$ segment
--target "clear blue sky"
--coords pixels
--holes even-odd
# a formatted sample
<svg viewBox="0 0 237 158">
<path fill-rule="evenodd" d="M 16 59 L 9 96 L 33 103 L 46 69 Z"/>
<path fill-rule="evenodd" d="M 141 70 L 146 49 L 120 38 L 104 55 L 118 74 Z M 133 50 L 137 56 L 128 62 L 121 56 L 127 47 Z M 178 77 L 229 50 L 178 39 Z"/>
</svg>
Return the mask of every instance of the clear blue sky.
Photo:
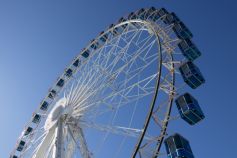
<svg viewBox="0 0 237 158">
<path fill-rule="evenodd" d="M 223 158 L 232 157 L 235 153 L 237 144 L 236 140 L 237 127 L 235 122 L 237 118 L 236 112 L 237 108 L 235 100 L 237 98 L 236 87 L 237 76 L 236 71 L 236 61 L 237 55 L 236 50 L 237 20 L 236 1 L 232 0 L 219 1 L 209 0 L 187 1 L 189 0 L 128 0 L 94 0 L 48 1 L 44 0 L 38 1 L 23 1 L 0 0 L 0 70 L 1 74 L 0 79 L 0 107 L 1 111 L 0 120 L 1 127 L 0 134 L 0 158 L 7 158 L 14 145 L 25 124 L 30 118 L 33 111 L 45 95 L 48 89 L 57 77 L 84 46 L 96 35 L 110 24 L 118 20 L 120 17 L 140 8 L 153 6 L 158 7 L 166 7 L 168 10 L 176 12 L 194 34 L 194 40 L 203 54 L 201 58 L 197 62 L 206 79 L 206 84 L 193 93 L 197 96 L 202 107 L 206 115 L 206 120 L 194 127 L 183 124 L 177 130 L 190 140 L 193 151 L 197 158 Z"/>
</svg>

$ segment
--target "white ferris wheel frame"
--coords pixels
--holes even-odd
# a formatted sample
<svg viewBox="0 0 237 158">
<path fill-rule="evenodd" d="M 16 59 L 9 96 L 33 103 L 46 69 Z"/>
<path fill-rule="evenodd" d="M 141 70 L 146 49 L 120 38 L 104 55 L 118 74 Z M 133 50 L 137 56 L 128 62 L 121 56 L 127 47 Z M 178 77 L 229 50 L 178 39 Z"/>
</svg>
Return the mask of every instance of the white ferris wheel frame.
<svg viewBox="0 0 237 158">
<path fill-rule="evenodd" d="M 175 85 L 175 74 L 178 73 L 176 69 L 184 60 L 175 61 L 173 56 L 176 54 L 180 55 L 180 53 L 177 53 L 175 49 L 179 39 L 170 37 L 167 33 L 172 29 L 172 25 L 165 27 L 165 29 L 160 26 L 155 22 L 144 20 L 136 19 L 134 20 L 127 20 L 118 24 L 107 30 L 107 31 L 100 35 L 83 50 L 77 58 L 75 58 L 69 68 L 72 68 L 73 63 L 78 59 L 82 58 L 81 55 L 85 50 L 89 48 L 99 40 L 104 35 L 115 30 L 115 29 L 125 25 L 131 25 L 135 24 L 145 27 L 151 34 L 155 35 L 158 47 L 157 54 L 159 59 L 157 67 L 158 72 L 155 89 L 152 100 L 150 104 L 150 108 L 145 120 L 143 129 L 137 129 L 120 127 L 116 127 L 112 128 L 108 126 L 98 126 L 91 124 L 84 124 L 84 126 L 90 127 L 106 131 L 109 131 L 116 134 L 125 134 L 134 137 L 138 138 L 137 144 L 135 145 L 134 150 L 131 157 L 135 157 L 138 155 L 143 158 L 143 149 L 148 143 L 149 145 L 149 141 L 156 144 L 156 146 L 151 153 L 153 157 L 157 157 L 163 155 L 160 151 L 164 138 L 167 134 L 167 130 L 168 124 L 170 120 L 175 119 L 170 116 L 174 97 L 178 94 L 178 90 L 183 86 L 177 87 Z M 77 144 L 83 158 L 91 158 L 91 154 L 86 144 L 84 135 L 81 128 L 74 124 L 74 128 L 73 126 L 67 124 L 69 133 L 74 139 L 78 139 L 83 143 Z M 61 145 L 63 144 L 62 135 L 62 131 L 63 121 L 59 121 L 55 129 L 55 139 L 57 139 L 57 143 L 54 155 L 58 158 L 62 158 L 63 152 L 64 152 Z M 156 116 L 160 109 L 160 107 L 156 108 L 155 106 L 159 92 L 160 90 L 166 93 L 169 99 L 162 106 L 166 107 L 165 116 L 163 120 L 159 120 Z M 160 134 L 155 137 L 150 137 L 145 135 L 151 119 L 153 119 L 157 125 L 160 129 Z M 65 86 L 71 78 L 66 78 L 64 74 L 63 74 L 58 78 L 62 78 L 66 81 Z M 168 73 L 162 75 L 162 69 L 165 68 Z M 34 158 L 40 157 L 44 153 L 39 153 L 39 157 L 37 154 Z M 73 134 L 72 130 L 77 130 L 77 135 Z M 74 74 L 79 70 L 74 67 Z M 148 142 L 142 145 L 144 140 L 149 140 Z M 45 147 L 40 147 L 36 149 L 39 151 Z M 56 87 L 58 93 L 61 89 Z M 83 62 L 87 62 L 87 60 L 83 60 L 81 64 L 83 64 Z M 52 89 L 56 86 L 56 81 Z M 47 95 L 44 100 L 48 100 Z M 20 138 L 24 137 L 22 133 Z M 36 111 L 40 111 L 39 107 Z M 16 150 L 14 148 L 13 154 Z M 83 123 L 79 125 L 83 126 Z M 37 130 L 37 124 L 35 128 Z M 144 155 L 146 155 L 145 151 Z"/>
</svg>

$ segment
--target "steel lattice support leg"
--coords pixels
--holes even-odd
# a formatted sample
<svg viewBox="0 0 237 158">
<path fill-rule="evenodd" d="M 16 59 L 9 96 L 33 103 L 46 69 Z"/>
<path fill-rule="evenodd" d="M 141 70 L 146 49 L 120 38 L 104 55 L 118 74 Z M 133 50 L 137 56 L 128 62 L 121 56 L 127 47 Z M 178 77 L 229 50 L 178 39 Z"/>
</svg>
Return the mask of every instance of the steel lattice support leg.
<svg viewBox="0 0 237 158">
<path fill-rule="evenodd" d="M 64 153 L 63 138 L 63 120 L 61 117 L 58 121 L 57 131 L 55 132 L 57 132 L 56 137 L 56 143 L 55 141 L 56 145 L 55 143 L 56 147 L 55 154 L 54 153 L 55 157 L 56 158 L 64 158 Z"/>
</svg>

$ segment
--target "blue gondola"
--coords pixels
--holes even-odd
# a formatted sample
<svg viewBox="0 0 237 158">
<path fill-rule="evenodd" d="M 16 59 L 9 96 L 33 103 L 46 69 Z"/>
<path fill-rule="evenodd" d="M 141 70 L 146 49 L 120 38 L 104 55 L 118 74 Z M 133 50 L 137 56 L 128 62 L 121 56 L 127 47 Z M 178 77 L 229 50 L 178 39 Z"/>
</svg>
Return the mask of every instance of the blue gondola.
<svg viewBox="0 0 237 158">
<path fill-rule="evenodd" d="M 128 19 L 136 19 L 137 17 L 137 15 L 133 12 L 132 12 L 128 15 Z"/>
<path fill-rule="evenodd" d="M 165 18 L 165 17 L 169 12 L 164 8 L 162 8 L 158 10 L 158 16 L 161 17 Z"/>
<path fill-rule="evenodd" d="M 153 15 L 147 18 L 153 21 L 156 22 L 160 17 L 158 13 L 158 10 L 154 11 L 154 13 L 152 14 Z"/>
<path fill-rule="evenodd" d="M 173 31 L 174 31 L 178 38 L 182 39 L 186 39 L 189 38 L 189 39 L 193 37 L 193 35 L 189 29 L 187 28 L 183 22 L 178 22 L 176 23 L 175 23 L 173 27 Z"/>
<path fill-rule="evenodd" d="M 10 158 L 19 158 L 15 155 L 14 155 Z"/>
<path fill-rule="evenodd" d="M 152 7 L 148 9 L 145 15 L 145 18 L 148 19 L 152 19 L 153 14 L 156 10 L 155 7 Z"/>
<path fill-rule="evenodd" d="M 201 53 L 198 49 L 193 43 L 191 40 L 187 39 L 186 40 L 182 40 L 178 45 L 178 46 L 180 49 L 183 55 L 190 61 L 194 61 L 196 59 L 200 56 L 201 56 Z"/>
<path fill-rule="evenodd" d="M 152 16 L 148 17 L 150 19 L 155 22 L 159 19 L 161 18 L 163 21 L 168 13 L 169 15 L 169 12 L 164 8 L 160 8 L 162 9 L 157 10 L 155 9 L 153 14 L 152 12 Z"/>
<path fill-rule="evenodd" d="M 191 125 L 193 125 L 199 122 L 203 119 L 205 118 L 205 117 L 199 105 L 197 100 L 192 96 L 188 93 L 186 93 L 178 97 L 175 101 L 179 112 L 182 119 L 189 123 Z"/>
<path fill-rule="evenodd" d="M 149 15 L 155 11 L 156 11 L 156 8 L 154 7 L 150 7 L 152 8 L 149 8 L 147 13 L 149 14 Z"/>
<path fill-rule="evenodd" d="M 96 50 L 98 47 L 99 46 L 99 43 L 97 41 L 95 41 L 95 39 L 94 39 L 91 41 L 91 46 L 90 46 L 92 49 Z M 87 56 L 85 58 L 87 58 L 89 56 L 89 51 L 87 50 L 82 53 L 85 53 L 85 56 Z M 82 55 L 83 55 L 83 54 Z M 84 56 L 83 57 L 84 57 Z"/>
<path fill-rule="evenodd" d="M 138 17 L 143 20 L 147 19 L 145 18 L 146 12 L 146 11 L 143 7 L 142 9 L 140 9 L 137 13 Z"/>
<path fill-rule="evenodd" d="M 113 36 L 115 36 L 119 35 L 119 33 L 118 28 L 114 28 L 112 31 Z"/>
<path fill-rule="evenodd" d="M 41 120 L 41 116 L 38 114 L 34 114 L 34 116 L 32 120 L 32 122 L 38 124 L 40 121 Z"/>
<path fill-rule="evenodd" d="M 112 24 L 109 26 L 109 30 L 110 29 L 116 25 Z"/>
<path fill-rule="evenodd" d="M 127 24 L 124 25 L 120 26 L 116 26 L 113 31 L 115 32 L 113 33 L 117 35 L 120 34 L 124 31 L 125 28 L 123 28 L 127 26 Z"/>
<path fill-rule="evenodd" d="M 119 29 L 115 28 L 111 30 L 112 35 L 114 36 L 118 35 L 118 34 L 117 30 Z M 116 25 L 113 24 L 112 23 L 109 27 L 110 30 L 112 28 Z"/>
<path fill-rule="evenodd" d="M 72 75 L 72 71 L 73 73 L 72 69 L 68 68 L 65 73 L 65 74 L 67 77 L 71 77 Z"/>
<path fill-rule="evenodd" d="M 199 68 L 190 61 L 187 62 L 182 65 L 181 65 L 179 69 L 184 80 L 184 82 L 186 82 L 190 87 L 194 89 L 200 86 L 201 84 L 205 83 L 205 80 L 200 71 Z"/>
<path fill-rule="evenodd" d="M 133 20 L 138 18 L 138 15 L 133 12 L 132 12 L 128 15 L 128 19 Z M 134 23 L 130 23 L 135 27 L 139 27 L 139 26 L 136 22 L 132 22 Z"/>
<path fill-rule="evenodd" d="M 102 33 L 101 31 L 99 35 L 102 37 L 98 38 L 101 40 L 99 41 L 106 42 L 106 38 L 105 38 L 102 36 L 100 35 L 104 34 L 104 31 L 102 31 Z"/>
<path fill-rule="evenodd" d="M 46 111 L 47 110 L 49 105 L 48 102 L 44 101 L 43 102 L 40 107 L 41 110 Z"/>
<path fill-rule="evenodd" d="M 89 56 L 89 50 L 83 50 L 83 53 L 81 54 L 84 58 L 88 58 Z M 91 47 L 91 48 L 96 49 L 97 47 L 97 45 L 96 44 L 92 44 Z"/>
<path fill-rule="evenodd" d="M 56 95 L 56 91 L 52 89 L 49 94 L 48 96 L 50 99 L 54 99 L 54 98 Z"/>
<path fill-rule="evenodd" d="M 75 67 L 78 67 L 80 62 L 80 60 L 78 59 L 76 59 L 73 64 Z"/>
<path fill-rule="evenodd" d="M 22 151 L 25 145 L 25 141 L 23 141 L 21 140 L 18 145 L 17 150 L 18 151 Z"/>
<path fill-rule="evenodd" d="M 126 21 L 122 16 L 118 21 L 118 23 L 120 23 Z"/>
<path fill-rule="evenodd" d="M 171 24 L 177 22 L 175 23 L 180 22 L 180 20 L 176 14 L 172 12 L 172 13 L 167 14 L 167 15 L 164 19 L 164 23 L 167 24 Z"/>
<path fill-rule="evenodd" d="M 102 35 L 100 38 L 101 41 L 104 43 L 105 42 L 107 41 L 108 38 L 108 35 L 107 34 L 104 34 L 104 31 L 101 32 L 100 35 Z M 103 35 L 102 35 L 103 34 Z"/>
<path fill-rule="evenodd" d="M 118 21 L 118 23 L 121 23 L 126 21 L 126 18 L 125 20 L 122 16 Z M 126 28 L 128 24 L 124 24 L 121 26 L 124 30 Z"/>
<path fill-rule="evenodd" d="M 33 128 L 31 127 L 29 127 L 25 130 L 24 135 L 26 136 L 30 134 L 33 130 Z"/>
<path fill-rule="evenodd" d="M 194 158 L 194 156 L 191 149 L 190 145 L 187 139 L 186 139 L 182 136 L 179 134 L 177 133 L 169 137 L 164 141 L 167 154 L 169 158 Z"/>
<path fill-rule="evenodd" d="M 63 86 L 65 82 L 64 79 L 59 79 L 56 85 L 60 87 L 64 87 Z"/>
</svg>

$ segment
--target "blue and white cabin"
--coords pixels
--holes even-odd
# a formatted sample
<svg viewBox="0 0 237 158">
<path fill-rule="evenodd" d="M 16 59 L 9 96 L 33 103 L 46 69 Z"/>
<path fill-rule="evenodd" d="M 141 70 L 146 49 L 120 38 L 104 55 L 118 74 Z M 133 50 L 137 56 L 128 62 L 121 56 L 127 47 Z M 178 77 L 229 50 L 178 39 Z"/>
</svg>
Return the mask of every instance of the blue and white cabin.
<svg viewBox="0 0 237 158">
<path fill-rule="evenodd" d="M 110 29 L 116 25 L 112 24 L 109 26 L 109 30 Z"/>
<path fill-rule="evenodd" d="M 18 145 L 16 150 L 18 151 L 22 151 L 25 145 L 25 141 L 23 141 L 21 140 Z"/>
<path fill-rule="evenodd" d="M 43 111 L 47 111 L 49 105 L 48 102 L 44 101 L 43 101 L 40 107 L 41 110 Z"/>
<path fill-rule="evenodd" d="M 27 129 L 25 129 L 24 135 L 26 136 L 30 134 L 33 130 L 33 128 L 31 127 L 27 127 Z"/>
<path fill-rule="evenodd" d="M 175 101 L 179 112 L 182 119 L 191 125 L 193 125 L 199 122 L 205 118 L 205 117 L 199 105 L 197 100 L 192 96 L 188 93 L 186 93 L 178 97 Z"/>
<path fill-rule="evenodd" d="M 194 158 L 194 156 L 191 149 L 190 145 L 187 139 L 184 138 L 184 137 L 177 133 L 175 133 L 175 134 L 167 138 L 164 142 L 166 150 L 168 157 L 169 158 Z"/>
<path fill-rule="evenodd" d="M 133 12 L 131 12 L 128 16 L 129 21 L 130 20 L 133 20 L 138 18 L 138 15 Z M 132 22 L 134 23 L 130 23 L 135 27 L 139 27 L 139 26 L 136 22 Z"/>
<path fill-rule="evenodd" d="M 113 27 L 116 25 L 112 24 L 109 26 L 109 29 L 113 28 L 110 32 L 111 32 L 113 36 L 115 36 L 119 34 L 118 29 L 119 28 L 115 28 Z"/>
<path fill-rule="evenodd" d="M 118 23 L 121 23 L 126 21 L 126 18 L 125 20 L 122 16 L 118 21 Z M 126 28 L 128 24 L 124 24 L 121 26 L 124 30 Z"/>
<path fill-rule="evenodd" d="M 104 34 L 104 31 L 101 32 L 100 35 L 102 35 L 102 36 L 100 37 L 100 41 L 101 41 L 104 43 L 107 41 L 108 38 L 108 35 L 107 34 Z M 103 34 L 103 35 L 102 34 Z"/>
<path fill-rule="evenodd" d="M 48 98 L 53 99 L 54 99 L 54 98 L 56 95 L 57 94 L 55 90 L 53 88 L 48 95 Z"/>
<path fill-rule="evenodd" d="M 124 25 L 115 27 L 114 30 L 116 32 L 116 36 L 118 34 L 121 34 L 124 30 L 126 28 L 127 24 Z"/>
<path fill-rule="evenodd" d="M 65 71 L 65 74 L 67 77 L 71 77 L 73 72 L 73 70 L 69 68 Z"/>
<path fill-rule="evenodd" d="M 120 31 L 118 27 L 117 27 L 113 29 L 112 34 L 115 36 L 119 35 Z"/>
<path fill-rule="evenodd" d="M 148 19 L 152 19 L 153 17 L 151 16 L 153 16 L 155 11 L 156 11 L 155 7 L 152 7 L 148 9 L 145 16 L 147 20 L 148 17 Z"/>
<path fill-rule="evenodd" d="M 38 114 L 34 114 L 34 116 L 32 120 L 33 123 L 38 124 L 40 122 L 41 118 L 42 117 Z"/>
<path fill-rule="evenodd" d="M 91 42 L 91 46 L 90 47 L 95 50 L 98 48 L 99 44 L 97 41 L 96 42 L 94 38 Z M 87 57 L 85 57 L 86 59 L 89 55 L 89 51 L 87 50 L 85 50 L 82 55 L 83 57 L 83 54 L 87 54 L 85 56 Z"/>
<path fill-rule="evenodd" d="M 78 59 L 76 59 L 73 64 L 73 66 L 78 67 L 80 63 L 80 60 Z"/>
<path fill-rule="evenodd" d="M 167 24 L 177 23 L 181 21 L 180 20 L 177 15 L 173 12 L 168 14 L 167 15 L 164 19 L 164 23 Z"/>
<path fill-rule="evenodd" d="M 148 18 L 155 22 L 159 19 L 158 11 L 155 11 L 157 12 L 154 12 L 154 14 Z"/>
<path fill-rule="evenodd" d="M 118 23 L 120 23 L 126 21 L 122 16 L 118 21 Z"/>
<path fill-rule="evenodd" d="M 160 17 L 164 17 L 168 14 L 170 13 L 164 8 L 162 8 L 158 10 L 158 16 Z"/>
<path fill-rule="evenodd" d="M 173 31 L 174 31 L 178 38 L 182 39 L 186 39 L 189 38 L 189 39 L 193 37 L 193 35 L 189 29 L 187 28 L 183 22 L 177 22 L 179 23 L 175 23 L 173 27 Z"/>
<path fill-rule="evenodd" d="M 132 12 L 128 15 L 128 19 L 136 19 L 137 17 L 135 13 L 133 12 Z"/>
<path fill-rule="evenodd" d="M 205 80 L 198 67 L 195 65 L 190 61 L 189 61 L 185 63 L 179 67 L 179 69 L 184 80 L 184 82 L 188 84 L 192 89 L 196 89 L 198 87 L 202 84 L 205 83 Z"/>
<path fill-rule="evenodd" d="M 146 10 L 144 8 L 140 9 L 137 13 L 138 17 L 143 20 L 145 19 Z"/>
<path fill-rule="evenodd" d="M 64 79 L 59 79 L 56 85 L 60 87 L 64 87 L 63 86 L 65 82 Z"/>
<path fill-rule="evenodd" d="M 193 43 L 190 39 L 184 39 L 186 40 L 182 40 L 178 45 L 178 46 L 180 49 L 182 53 L 189 61 L 193 61 L 199 57 L 200 55 L 201 57 L 201 53 L 198 49 Z"/>
<path fill-rule="evenodd" d="M 81 55 L 85 58 L 88 58 L 90 54 L 89 55 L 89 50 L 87 48 L 87 51 L 84 47 L 83 52 Z M 97 45 L 93 43 L 91 46 L 91 48 L 96 49 L 97 47 Z M 93 41 L 92 40 L 92 42 L 93 42 Z"/>
</svg>

